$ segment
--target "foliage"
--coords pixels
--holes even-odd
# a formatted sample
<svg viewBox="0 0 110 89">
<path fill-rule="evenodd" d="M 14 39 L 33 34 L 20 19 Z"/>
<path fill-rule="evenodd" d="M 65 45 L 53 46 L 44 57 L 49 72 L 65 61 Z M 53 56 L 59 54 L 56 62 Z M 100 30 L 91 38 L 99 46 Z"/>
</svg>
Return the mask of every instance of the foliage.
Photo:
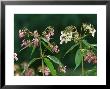
<svg viewBox="0 0 110 89">
<path fill-rule="evenodd" d="M 95 42 L 93 43 L 90 41 L 96 39 L 96 30 L 94 26 L 92 24 L 88 23 L 82 23 L 80 27 L 78 25 L 78 27 L 74 25 L 70 25 L 63 27 L 62 26 L 62 30 L 60 36 L 56 36 L 58 35 L 54 32 L 58 30 L 54 27 L 52 26 L 47 26 L 44 30 L 38 31 L 40 30 L 34 30 L 32 31 L 26 27 L 19 29 L 17 37 L 19 37 L 19 43 L 21 44 L 20 48 L 22 49 L 16 49 L 16 47 L 15 46 L 14 60 L 15 58 L 14 71 L 15 76 L 19 75 L 22 76 L 61 76 L 65 75 L 64 76 L 68 75 L 69 67 L 69 66 L 65 66 L 65 58 L 66 59 L 67 59 L 66 61 L 73 60 L 71 72 L 73 76 L 77 70 L 79 70 L 79 74 L 76 75 L 80 75 L 81 72 L 81 74 L 83 76 L 96 76 L 97 74 L 97 67 L 96 69 L 97 61 L 97 43 Z M 26 62 L 20 62 L 21 57 L 23 59 L 22 55 L 26 55 L 29 60 Z M 71 59 L 67 58 L 72 55 L 74 55 Z M 92 65 L 92 68 L 87 67 L 87 65 Z M 63 46 L 66 50 L 64 51 L 62 50 Z M 24 54 L 27 53 L 27 50 L 29 50 L 29 54 Z M 68 64 L 69 65 L 67 61 L 66 65 Z M 81 68 L 81 71 L 80 70 L 79 68 Z M 58 39 L 55 38 L 58 37 Z M 71 42 L 71 46 L 70 44 Z"/>
</svg>

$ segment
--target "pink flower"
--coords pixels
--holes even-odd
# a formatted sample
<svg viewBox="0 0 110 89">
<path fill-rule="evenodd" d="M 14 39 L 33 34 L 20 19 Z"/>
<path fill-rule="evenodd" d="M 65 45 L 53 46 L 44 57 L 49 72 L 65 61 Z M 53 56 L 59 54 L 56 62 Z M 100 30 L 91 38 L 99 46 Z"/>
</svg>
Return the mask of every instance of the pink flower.
<svg viewBox="0 0 110 89">
<path fill-rule="evenodd" d="M 93 54 L 95 53 L 89 52 L 88 52 L 84 58 L 84 61 L 87 61 L 88 63 L 92 63 L 91 62 L 95 64 L 97 63 L 97 57 Z"/>
<path fill-rule="evenodd" d="M 35 46 L 39 46 L 39 39 L 37 38 L 33 39 L 32 41 L 34 45 Z"/>
<path fill-rule="evenodd" d="M 34 76 L 35 74 L 35 73 L 33 69 L 29 68 L 27 71 L 26 69 L 25 76 Z"/>
<path fill-rule="evenodd" d="M 17 53 L 14 53 L 14 58 L 16 62 L 18 60 L 17 55 Z"/>
<path fill-rule="evenodd" d="M 54 47 L 53 45 L 52 51 L 56 53 L 57 53 L 61 50 L 59 50 L 57 45 L 55 45 Z"/>
<path fill-rule="evenodd" d="M 44 36 L 46 37 L 45 38 L 49 41 L 50 41 L 50 35 L 48 34 Z"/>
<path fill-rule="evenodd" d="M 30 40 L 25 40 L 25 38 L 22 42 L 21 47 L 24 46 L 30 46 L 31 43 Z"/>
<path fill-rule="evenodd" d="M 34 38 L 38 38 L 39 36 L 38 32 L 36 31 L 38 30 L 34 31 Z"/>
<path fill-rule="evenodd" d="M 19 37 L 22 38 L 25 36 L 25 31 L 21 30 L 19 30 Z"/>
<path fill-rule="evenodd" d="M 53 27 L 49 26 L 45 29 L 47 30 L 43 32 L 44 37 L 45 37 L 49 42 L 51 38 L 50 37 L 54 35 L 54 31 Z"/>
<path fill-rule="evenodd" d="M 44 70 L 44 75 L 46 76 L 50 75 L 50 71 L 48 67 L 45 67 Z"/>
<path fill-rule="evenodd" d="M 45 66 L 44 69 L 40 66 L 38 69 L 38 71 L 44 73 L 45 76 L 49 76 L 50 75 L 50 71 L 48 67 Z"/>
</svg>

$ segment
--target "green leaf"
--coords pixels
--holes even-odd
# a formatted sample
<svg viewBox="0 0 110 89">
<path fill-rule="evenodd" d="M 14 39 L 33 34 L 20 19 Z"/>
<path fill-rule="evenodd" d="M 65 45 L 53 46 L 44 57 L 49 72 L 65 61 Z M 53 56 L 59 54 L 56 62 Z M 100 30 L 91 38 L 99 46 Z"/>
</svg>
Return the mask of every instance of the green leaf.
<svg viewBox="0 0 110 89">
<path fill-rule="evenodd" d="M 93 47 L 97 47 L 97 44 L 91 44 L 89 43 L 85 40 L 82 41 L 85 46 L 95 48 Z"/>
<path fill-rule="evenodd" d="M 51 73 L 54 77 L 56 74 L 56 70 L 55 70 L 53 65 L 49 59 L 45 58 L 44 57 L 44 61 L 47 66 L 50 70 Z"/>
<path fill-rule="evenodd" d="M 41 58 L 34 58 L 29 62 L 28 67 L 37 60 Z"/>
<path fill-rule="evenodd" d="M 75 65 L 76 65 L 74 70 L 76 70 L 77 66 L 78 68 L 81 63 L 83 58 L 83 55 L 81 51 L 80 50 L 79 48 L 76 53 L 75 60 Z"/>
<path fill-rule="evenodd" d="M 77 46 L 79 44 L 74 44 L 76 45 L 71 46 L 71 48 L 66 52 L 64 56 L 67 54 Z"/>
<path fill-rule="evenodd" d="M 87 70 L 85 74 L 88 76 L 96 76 L 97 74 L 97 70 L 96 66 L 94 67 L 90 70 Z"/>
<path fill-rule="evenodd" d="M 89 44 L 86 40 L 82 40 L 83 44 L 88 47 L 90 47 L 90 42 Z"/>
<path fill-rule="evenodd" d="M 49 44 L 49 41 L 45 38 L 43 37 L 40 39 Z"/>
<path fill-rule="evenodd" d="M 51 48 L 44 42 L 42 40 L 41 43 L 51 52 L 52 52 Z"/>
<path fill-rule="evenodd" d="M 31 53 L 31 57 L 34 52 L 36 48 L 34 45 Z"/>
<path fill-rule="evenodd" d="M 52 56 L 48 55 L 47 57 L 55 63 L 61 65 L 62 65 L 62 64 L 59 59 L 54 56 Z"/>
</svg>

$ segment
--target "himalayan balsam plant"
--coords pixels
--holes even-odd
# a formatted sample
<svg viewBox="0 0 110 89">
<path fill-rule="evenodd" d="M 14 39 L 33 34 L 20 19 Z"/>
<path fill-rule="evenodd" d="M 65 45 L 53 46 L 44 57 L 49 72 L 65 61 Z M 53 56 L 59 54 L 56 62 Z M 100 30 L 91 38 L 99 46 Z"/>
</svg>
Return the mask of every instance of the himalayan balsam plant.
<svg viewBox="0 0 110 89">
<path fill-rule="evenodd" d="M 91 35 L 93 38 L 94 38 L 96 31 L 93 25 L 89 24 L 83 23 L 80 29 L 78 29 L 74 26 L 70 25 L 72 26 L 67 26 L 64 31 L 61 31 L 60 42 L 60 44 L 67 43 L 70 41 L 73 41 L 73 45 L 68 50 L 65 54 L 64 56 L 67 54 L 76 47 L 78 47 L 77 52 L 76 50 L 75 62 L 75 66 L 74 70 L 76 70 L 81 64 L 82 68 L 82 75 L 86 75 L 88 72 L 89 71 L 94 71 L 92 70 L 88 70 L 87 73 L 84 73 L 84 62 L 96 64 L 97 62 L 97 58 L 95 53 L 96 51 L 96 44 L 92 44 L 88 43 L 87 39 L 86 38 L 86 37 Z"/>
<path fill-rule="evenodd" d="M 56 54 L 54 53 L 59 53 L 60 49 L 59 51 L 59 48 L 57 44 L 54 43 L 56 42 L 50 42 L 50 39 L 51 41 L 53 34 L 54 36 L 54 28 L 50 26 L 48 26 L 42 33 L 41 35 L 39 34 L 37 30 L 36 30 L 33 32 L 30 31 L 26 28 L 21 29 L 23 30 L 19 30 L 19 38 L 22 39 L 22 43 L 21 45 L 22 49 L 19 51 L 22 51 L 27 48 L 29 47 L 33 47 L 32 51 L 30 55 L 31 57 L 35 51 L 35 49 L 39 49 L 40 51 L 40 53 L 39 58 L 33 58 L 32 61 L 31 59 L 29 63 L 24 63 L 22 64 L 23 68 L 23 72 L 19 74 L 18 73 L 16 74 L 17 67 L 19 70 L 18 65 L 15 65 L 15 75 L 21 75 L 30 76 L 35 75 L 34 70 L 30 68 L 29 68 L 32 64 L 33 63 L 38 60 L 42 61 L 41 62 L 41 66 L 39 68 L 38 66 L 38 71 L 42 73 L 43 76 L 46 76 L 51 75 L 56 76 L 57 74 L 56 70 L 53 65 L 54 62 L 55 63 L 59 65 L 59 68 L 58 68 L 60 72 L 64 72 L 65 74 L 66 70 L 66 67 L 64 66 L 63 65 L 57 57 L 50 55 L 48 53 L 48 56 L 46 52 L 48 49 L 51 53 Z M 14 53 L 14 57 L 15 61 L 18 61 L 17 54 L 18 53 Z M 29 38 L 31 37 L 32 39 Z M 53 61 L 53 63 L 51 62 Z"/>
<path fill-rule="evenodd" d="M 52 26 L 48 26 L 42 33 L 43 34 L 39 34 L 37 30 L 36 30 L 33 32 L 30 31 L 26 28 L 22 28 L 24 29 L 19 30 L 19 37 L 22 41 L 21 47 L 23 48 L 19 51 L 25 51 L 25 49 L 31 47 L 33 48 L 31 53 L 30 56 L 31 57 L 35 51 L 35 49 L 39 49 L 40 54 L 38 58 L 31 58 L 31 59 L 28 64 L 25 62 L 21 64 L 21 66 L 23 69 L 23 71 L 19 73 L 18 71 L 20 68 L 20 66 L 16 64 L 14 66 L 14 72 L 16 76 L 18 75 L 29 76 L 36 75 L 34 69 L 30 68 L 30 67 L 35 61 L 40 60 L 41 62 L 41 66 L 38 67 L 38 72 L 42 73 L 43 76 L 48 76 L 50 75 L 55 76 L 57 75 L 57 71 L 61 72 L 66 73 L 66 66 L 63 65 L 63 62 L 61 63 L 60 59 L 59 59 L 55 56 L 52 55 L 57 54 L 61 51 L 60 50 L 57 43 L 55 43 L 55 39 L 53 43 L 52 41 L 54 40 L 51 41 L 52 37 L 54 34 L 54 29 Z M 63 57 L 64 58 L 68 53 L 76 48 L 77 48 L 77 50 L 75 56 L 75 68 L 73 68 L 73 73 L 81 64 L 82 71 L 82 75 L 87 75 L 92 72 L 95 71 L 96 73 L 96 62 L 97 64 L 96 49 L 97 48 L 96 44 L 90 44 L 87 40 L 86 38 L 89 36 L 92 36 L 93 40 L 96 32 L 96 31 L 93 25 L 89 24 L 83 23 L 80 29 L 78 29 L 74 26 L 72 25 L 65 27 L 65 30 L 61 31 L 60 42 L 59 44 L 63 46 L 64 43 L 66 43 L 66 44 L 71 41 L 73 42 L 73 44 L 65 53 Z M 84 71 L 84 64 L 87 63 L 91 63 L 95 65 L 95 66 L 92 70 Z M 17 58 L 17 53 L 14 53 L 14 57 L 15 61 L 19 61 L 18 56 Z M 53 64 L 54 63 L 58 65 L 58 68 L 56 69 Z M 47 51 L 50 51 L 50 53 L 47 53 Z"/>
</svg>

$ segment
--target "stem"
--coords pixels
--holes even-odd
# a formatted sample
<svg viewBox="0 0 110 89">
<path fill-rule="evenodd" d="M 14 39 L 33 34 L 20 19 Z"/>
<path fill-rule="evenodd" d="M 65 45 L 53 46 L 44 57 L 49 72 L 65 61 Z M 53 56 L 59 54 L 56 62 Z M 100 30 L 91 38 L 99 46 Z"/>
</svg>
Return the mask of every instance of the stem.
<svg viewBox="0 0 110 89">
<path fill-rule="evenodd" d="M 84 67 L 83 58 L 82 61 L 82 77 L 84 74 Z"/>
<path fill-rule="evenodd" d="M 42 71 L 44 77 L 44 62 L 42 58 L 42 69 L 43 73 Z"/>
<path fill-rule="evenodd" d="M 41 37 L 40 39 L 40 54 L 42 61 L 42 71 L 44 77 L 44 65 L 43 56 L 41 44 Z"/>
<path fill-rule="evenodd" d="M 84 68 L 83 57 L 82 60 L 82 77 L 84 74 Z M 82 49 L 82 45 L 80 41 L 80 49 Z"/>
</svg>

